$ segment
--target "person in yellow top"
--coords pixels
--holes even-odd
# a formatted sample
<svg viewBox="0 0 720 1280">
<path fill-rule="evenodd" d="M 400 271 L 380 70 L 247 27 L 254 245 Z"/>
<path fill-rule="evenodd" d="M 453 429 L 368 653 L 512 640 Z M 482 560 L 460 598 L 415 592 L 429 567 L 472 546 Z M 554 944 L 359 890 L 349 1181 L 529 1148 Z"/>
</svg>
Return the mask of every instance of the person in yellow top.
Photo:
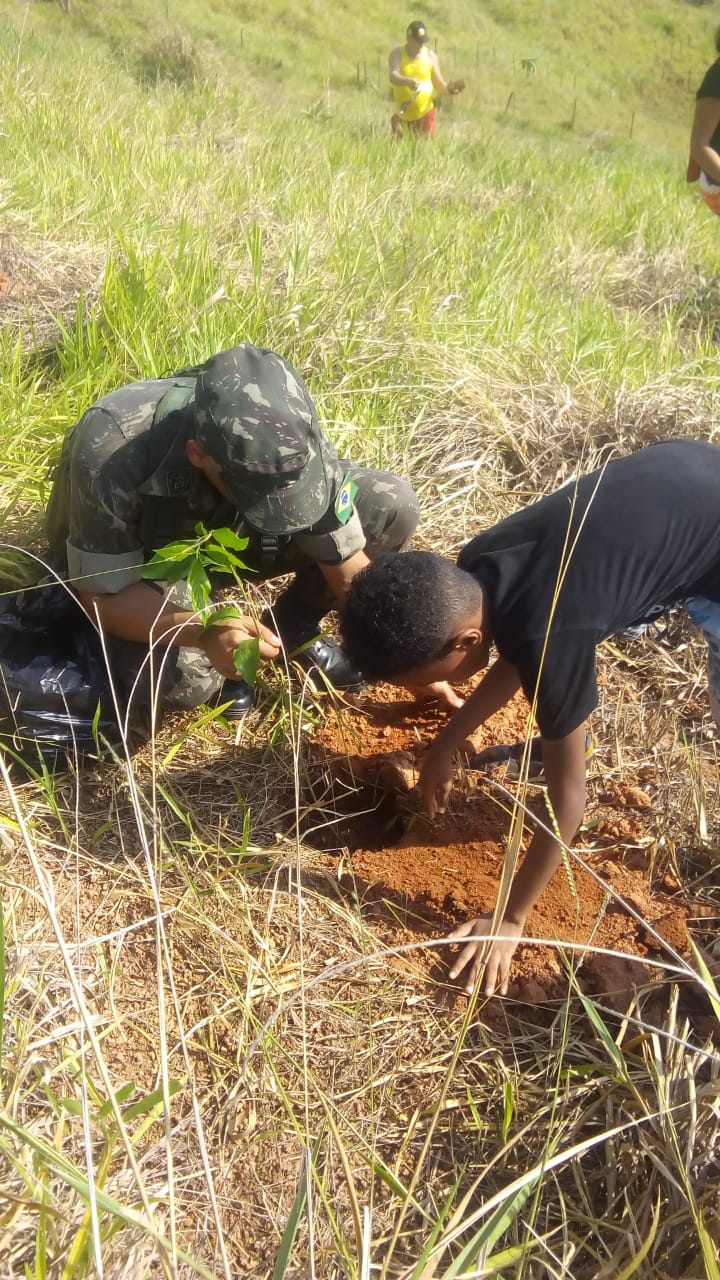
<svg viewBox="0 0 720 1280">
<path fill-rule="evenodd" d="M 405 45 L 394 48 L 389 55 L 389 76 L 395 102 L 396 110 L 391 120 L 392 137 L 402 137 L 405 125 L 410 134 L 436 140 L 436 109 L 434 103 L 435 96 L 445 94 L 453 95 L 464 89 L 464 81 L 446 82 L 441 73 L 437 54 L 429 48 L 429 37 L 424 22 L 412 21 L 407 28 Z"/>
</svg>

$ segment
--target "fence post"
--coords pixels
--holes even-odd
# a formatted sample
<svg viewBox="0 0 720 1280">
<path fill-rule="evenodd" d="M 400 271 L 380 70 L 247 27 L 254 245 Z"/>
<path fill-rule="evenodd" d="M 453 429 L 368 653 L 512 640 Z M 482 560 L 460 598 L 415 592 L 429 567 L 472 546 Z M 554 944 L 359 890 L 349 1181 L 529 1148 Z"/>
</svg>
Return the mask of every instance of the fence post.
<svg viewBox="0 0 720 1280">
<path fill-rule="evenodd" d="M 363 60 L 364 79 L 364 83 L 367 84 L 368 80 L 367 61 Z"/>
<path fill-rule="evenodd" d="M 633 136 L 635 117 L 635 111 L 633 110 L 631 117 L 629 133 L 630 140 Z"/>
<path fill-rule="evenodd" d="M 574 131 L 576 121 L 577 107 L 577 99 L 575 98 L 573 102 L 572 116 L 570 122 L 570 129 Z"/>
<path fill-rule="evenodd" d="M 505 109 L 504 114 L 507 114 L 511 107 L 514 106 L 514 91 L 511 91 L 507 101 Z"/>
</svg>

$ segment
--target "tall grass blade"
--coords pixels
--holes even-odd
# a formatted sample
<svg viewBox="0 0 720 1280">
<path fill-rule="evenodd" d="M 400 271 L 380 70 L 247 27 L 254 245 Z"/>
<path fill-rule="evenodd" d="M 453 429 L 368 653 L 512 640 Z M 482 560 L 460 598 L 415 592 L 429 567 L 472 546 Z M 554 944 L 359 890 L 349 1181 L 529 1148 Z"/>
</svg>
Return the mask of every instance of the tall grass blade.
<svg viewBox="0 0 720 1280">
<path fill-rule="evenodd" d="M 298 1182 L 298 1187 L 295 1198 L 284 1229 L 272 1273 L 272 1280 L 285 1280 L 290 1264 L 291 1256 L 298 1230 L 307 1201 L 307 1195 L 309 1171 L 309 1153 L 307 1149 L 303 1152 L 303 1160 Z"/>
</svg>

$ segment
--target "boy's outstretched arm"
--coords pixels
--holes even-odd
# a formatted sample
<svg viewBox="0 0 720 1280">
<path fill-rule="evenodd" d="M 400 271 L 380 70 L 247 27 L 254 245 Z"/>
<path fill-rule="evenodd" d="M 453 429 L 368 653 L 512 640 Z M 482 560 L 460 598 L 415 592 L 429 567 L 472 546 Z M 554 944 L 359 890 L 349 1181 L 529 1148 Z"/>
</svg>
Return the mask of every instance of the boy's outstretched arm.
<svg viewBox="0 0 720 1280">
<path fill-rule="evenodd" d="M 437 736 L 424 756 L 419 772 L 419 788 L 424 808 L 431 818 L 445 811 L 449 794 L 452 788 L 455 755 L 472 732 L 509 701 L 520 688 L 520 679 L 516 667 L 499 657 L 489 669 L 479 685 Z"/>
<path fill-rule="evenodd" d="M 540 828 L 535 834 L 512 884 L 504 916 L 495 930 L 506 938 L 492 944 L 485 967 L 484 990 L 490 996 L 499 984 L 501 993 L 506 994 L 511 960 L 523 932 L 526 917 L 561 863 L 561 846 L 553 836 Z M 585 727 L 583 723 L 566 737 L 556 740 L 543 739 L 543 759 L 549 800 L 562 841 L 568 846 L 572 843 L 581 824 L 585 806 L 586 786 Z M 485 941 L 467 943 L 452 965 L 449 975 L 453 979 L 462 975 L 466 991 L 472 992 L 480 970 Z M 488 936 L 493 916 L 488 915 L 470 921 L 455 932 L 453 939 L 459 941 L 470 935 Z"/>
</svg>

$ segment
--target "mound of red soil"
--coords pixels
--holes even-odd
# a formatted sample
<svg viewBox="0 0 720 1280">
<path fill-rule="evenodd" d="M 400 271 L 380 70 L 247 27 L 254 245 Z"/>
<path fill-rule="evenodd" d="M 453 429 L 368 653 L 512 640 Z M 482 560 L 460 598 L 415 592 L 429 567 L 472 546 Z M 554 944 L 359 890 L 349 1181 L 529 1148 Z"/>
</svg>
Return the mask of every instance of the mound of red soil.
<svg viewBox="0 0 720 1280">
<path fill-rule="evenodd" d="M 414 788 L 421 752 L 447 717 L 441 711 L 420 707 L 401 691 L 377 686 L 356 711 L 344 711 L 320 731 L 317 748 L 325 769 L 336 780 L 337 805 L 350 813 L 328 829 L 334 848 L 345 848 L 351 856 L 353 889 L 389 943 L 422 942 L 448 934 L 461 923 L 494 906 L 517 784 L 504 765 L 495 765 L 489 773 L 467 772 L 459 778 L 446 814 L 431 822 L 422 815 Z M 655 870 L 651 783 L 603 781 L 604 763 L 597 752 L 590 766 L 591 787 L 585 830 L 575 847 L 588 869 L 573 858 L 567 868 L 561 868 L 528 918 L 525 936 L 559 946 L 523 942 L 514 960 L 512 994 L 533 1004 L 558 998 L 567 990 L 568 976 L 561 955 L 563 943 L 590 945 L 593 951 L 566 950 L 567 959 L 580 967 L 582 987 L 619 1011 L 626 1010 L 635 990 L 663 973 L 648 961 L 677 962 L 671 951 L 688 956 L 687 916 L 704 913 L 684 900 L 676 880 Z M 521 695 L 473 736 L 474 750 L 525 738 L 529 708 Z M 439 977 L 445 970 L 437 949 L 418 949 L 419 962 Z M 546 819 L 542 785 L 530 785 L 530 808 Z M 598 955 L 595 949 L 619 952 L 619 957 Z M 529 821 L 522 842 L 526 848 L 531 832 Z"/>
</svg>

